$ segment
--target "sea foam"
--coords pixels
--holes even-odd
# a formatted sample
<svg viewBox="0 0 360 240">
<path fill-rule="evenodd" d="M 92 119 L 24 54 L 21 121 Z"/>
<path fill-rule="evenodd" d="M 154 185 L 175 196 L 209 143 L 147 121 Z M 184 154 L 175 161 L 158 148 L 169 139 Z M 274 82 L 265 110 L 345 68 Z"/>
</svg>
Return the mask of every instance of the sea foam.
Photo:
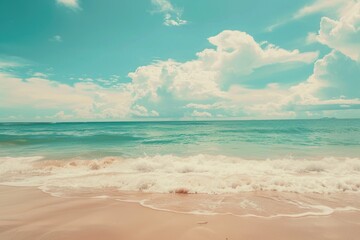
<svg viewBox="0 0 360 240">
<path fill-rule="evenodd" d="M 182 157 L 170 155 L 161 155 L 132 158 L 107 157 L 102 159 L 82 160 L 46 160 L 40 157 L 0 158 L 0 183 L 4 185 L 21 186 L 34 186 L 43 188 L 70 189 L 91 188 L 95 189 L 112 188 L 123 191 L 138 191 L 152 193 L 190 193 L 213 194 L 229 194 L 246 192 L 269 191 L 300 193 L 325 193 L 348 192 L 360 192 L 360 158 L 335 158 L 331 157 L 313 160 L 307 159 L 294 159 L 290 158 L 280 159 L 253 160 L 219 155 L 200 155 Z"/>
</svg>

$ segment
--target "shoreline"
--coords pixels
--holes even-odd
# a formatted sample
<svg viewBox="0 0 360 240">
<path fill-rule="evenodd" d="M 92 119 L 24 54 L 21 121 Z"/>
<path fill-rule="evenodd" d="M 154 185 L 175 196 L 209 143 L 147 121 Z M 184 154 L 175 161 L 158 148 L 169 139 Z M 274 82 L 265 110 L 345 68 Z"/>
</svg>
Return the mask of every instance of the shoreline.
<svg viewBox="0 0 360 240">
<path fill-rule="evenodd" d="M 197 239 L 275 239 L 320 239 L 356 239 L 360 234 L 360 211 L 337 212 L 324 216 L 311 216 L 291 218 L 281 217 L 271 219 L 250 217 L 240 217 L 229 215 L 205 215 L 185 214 L 156 210 L 144 207 L 137 203 L 124 202 L 103 198 L 62 198 L 51 196 L 34 187 L 14 187 L 0 186 L 0 239 L 30 239 L 85 239 L 89 240 L 96 239 Z"/>
</svg>

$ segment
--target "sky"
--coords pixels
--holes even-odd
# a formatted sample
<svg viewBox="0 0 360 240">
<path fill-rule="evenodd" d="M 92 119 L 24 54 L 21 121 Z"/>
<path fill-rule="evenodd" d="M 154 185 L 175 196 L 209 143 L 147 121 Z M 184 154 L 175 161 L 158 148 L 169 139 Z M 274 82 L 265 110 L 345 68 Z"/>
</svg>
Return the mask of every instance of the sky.
<svg viewBox="0 0 360 240">
<path fill-rule="evenodd" d="M 0 121 L 6 122 L 19 121 L 71 121 L 186 120 L 271 119 L 307 119 L 328 117 L 345 118 L 360 118 L 360 0 L 303 0 L 295 1 L 273 0 L 264 1 L 244 0 L 79 0 L 1 0 L 0 5 Z"/>
</svg>

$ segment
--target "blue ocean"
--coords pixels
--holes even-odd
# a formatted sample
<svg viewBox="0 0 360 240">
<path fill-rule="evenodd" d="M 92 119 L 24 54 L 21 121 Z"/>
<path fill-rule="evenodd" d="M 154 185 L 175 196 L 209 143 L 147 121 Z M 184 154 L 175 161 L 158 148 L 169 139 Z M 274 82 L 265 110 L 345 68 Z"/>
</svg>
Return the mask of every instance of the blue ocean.
<svg viewBox="0 0 360 240">
<path fill-rule="evenodd" d="M 360 157 L 360 119 L 321 119 L 319 120 L 277 120 L 255 121 L 199 121 L 187 122 L 183 121 L 173 122 L 108 122 L 86 123 L 0 123 L 0 157 L 7 157 L 42 156 L 47 159 L 97 159 L 110 156 L 131 157 L 153 156 L 170 154 L 178 156 L 188 156 L 200 154 L 234 156 L 261 160 L 291 157 L 296 158 L 346 157 Z"/>
</svg>

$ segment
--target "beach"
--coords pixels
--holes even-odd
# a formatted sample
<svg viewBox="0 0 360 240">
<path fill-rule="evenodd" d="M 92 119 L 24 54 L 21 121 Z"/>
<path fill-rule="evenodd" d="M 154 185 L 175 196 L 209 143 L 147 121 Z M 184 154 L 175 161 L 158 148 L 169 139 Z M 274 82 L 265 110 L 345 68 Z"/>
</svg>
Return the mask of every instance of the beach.
<svg viewBox="0 0 360 240">
<path fill-rule="evenodd" d="M 221 239 L 225 240 L 252 239 L 256 240 L 271 239 L 309 239 L 354 240 L 360 235 L 360 178 L 359 143 L 360 120 L 307 120 L 287 121 L 276 121 L 182 122 L 127 123 L 0 123 L 0 240 L 107 239 Z"/>
<path fill-rule="evenodd" d="M 32 187 L 14 187 L 0 186 L 0 239 L 6 240 L 14 239 L 19 240 L 24 239 L 28 240 L 35 239 L 72 239 L 76 240 L 87 239 L 188 239 L 270 239 L 337 239 L 341 240 L 348 239 L 356 239 L 360 232 L 360 211 L 337 212 L 324 216 L 290 217 L 265 218 L 253 217 L 241 217 L 229 215 L 206 215 L 186 214 L 155 210 L 141 206 L 137 203 L 123 202 L 112 199 L 76 198 L 61 198 L 52 196 Z"/>
</svg>

